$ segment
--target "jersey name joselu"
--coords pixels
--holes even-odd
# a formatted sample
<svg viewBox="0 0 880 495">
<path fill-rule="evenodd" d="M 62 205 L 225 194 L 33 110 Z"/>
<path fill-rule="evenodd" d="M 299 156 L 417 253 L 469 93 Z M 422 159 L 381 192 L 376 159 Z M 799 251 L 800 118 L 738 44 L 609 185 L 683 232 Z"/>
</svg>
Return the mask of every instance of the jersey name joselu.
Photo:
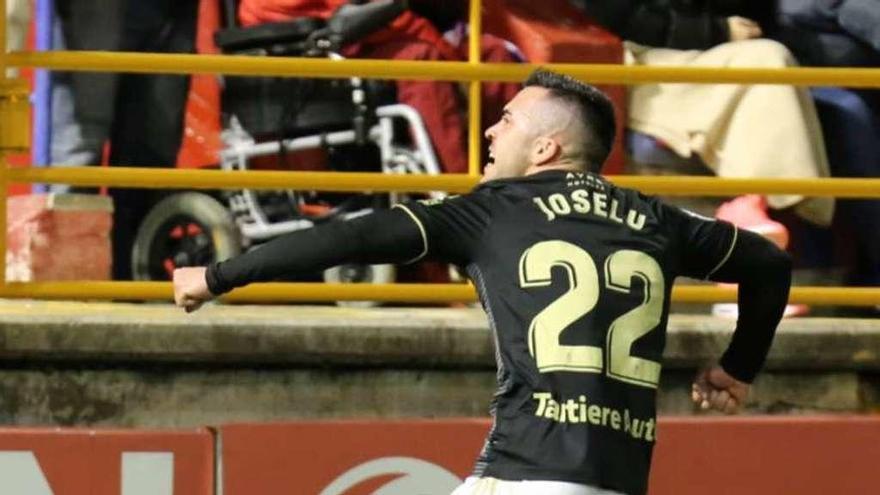
<svg viewBox="0 0 880 495">
<path fill-rule="evenodd" d="M 545 197 L 534 197 L 533 202 L 546 217 L 547 221 L 552 221 L 561 216 L 566 216 L 573 213 L 582 214 L 591 214 L 598 217 L 605 218 L 617 223 L 624 224 L 632 230 L 639 231 L 645 226 L 646 215 L 633 209 L 623 212 L 617 199 L 610 199 L 606 193 L 593 190 L 581 189 L 575 189 L 567 195 L 560 193 L 555 193 Z"/>
</svg>

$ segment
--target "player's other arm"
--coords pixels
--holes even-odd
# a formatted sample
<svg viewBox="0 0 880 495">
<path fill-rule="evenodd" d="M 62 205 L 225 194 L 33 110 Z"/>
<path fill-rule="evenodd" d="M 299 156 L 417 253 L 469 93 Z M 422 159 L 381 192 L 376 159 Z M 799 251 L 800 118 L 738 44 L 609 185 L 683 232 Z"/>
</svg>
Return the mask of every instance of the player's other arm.
<svg viewBox="0 0 880 495">
<path fill-rule="evenodd" d="M 362 263 L 367 264 L 408 262 L 422 255 L 427 247 L 424 233 L 406 212 L 398 208 L 374 213 L 345 222 L 332 222 L 313 228 L 287 234 L 269 242 L 259 248 L 223 262 L 206 267 L 188 267 L 175 270 L 173 277 L 175 303 L 189 312 L 196 310 L 204 303 L 235 288 L 254 282 L 270 281 L 294 274 L 323 269 L 345 263 Z"/>
<path fill-rule="evenodd" d="M 763 366 L 788 299 L 791 279 L 791 261 L 789 255 L 764 238 L 749 231 L 736 230 L 729 254 L 709 277 L 713 281 L 738 283 L 738 320 L 731 342 L 717 365 L 702 371 L 698 374 L 693 387 L 693 400 L 704 409 L 712 408 L 729 413 L 735 413 L 744 403 L 751 383 Z"/>
</svg>

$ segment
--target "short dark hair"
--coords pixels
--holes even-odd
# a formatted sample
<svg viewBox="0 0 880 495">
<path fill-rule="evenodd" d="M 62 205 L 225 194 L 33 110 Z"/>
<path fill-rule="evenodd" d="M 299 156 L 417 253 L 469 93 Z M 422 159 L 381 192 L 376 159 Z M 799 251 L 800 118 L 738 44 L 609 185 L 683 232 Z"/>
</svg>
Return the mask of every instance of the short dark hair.
<svg viewBox="0 0 880 495">
<path fill-rule="evenodd" d="M 601 169 L 610 152 L 615 136 L 615 117 L 613 105 L 607 96 L 601 91 L 593 86 L 584 83 L 569 76 L 542 69 L 537 69 L 531 73 L 525 82 L 524 87 L 536 86 L 548 89 L 553 97 L 561 99 L 566 103 L 578 109 L 583 122 L 589 134 L 585 146 L 585 157 L 592 172 L 598 173 Z"/>
</svg>

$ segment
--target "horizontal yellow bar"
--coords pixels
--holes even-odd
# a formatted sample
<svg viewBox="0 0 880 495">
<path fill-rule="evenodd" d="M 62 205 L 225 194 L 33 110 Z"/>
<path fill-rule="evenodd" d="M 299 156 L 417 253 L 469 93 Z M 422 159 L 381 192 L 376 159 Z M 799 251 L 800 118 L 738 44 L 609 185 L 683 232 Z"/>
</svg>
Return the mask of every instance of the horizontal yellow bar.
<svg viewBox="0 0 880 495">
<path fill-rule="evenodd" d="M 10 79 L 0 78 L 0 97 L 25 97 L 29 94 L 30 88 L 27 80 L 23 79 Z"/>
<path fill-rule="evenodd" d="M 792 287 L 789 299 L 789 303 L 823 306 L 871 306 L 880 304 L 880 287 L 828 287 L 802 286 L 800 287 Z M 672 293 L 672 301 L 682 303 L 699 303 L 736 302 L 736 289 L 728 287 L 704 286 L 675 286 Z"/>
<path fill-rule="evenodd" d="M 467 192 L 477 184 L 478 178 L 462 174 L 426 175 L 396 175 L 373 173 L 270 171 L 231 171 L 187 169 L 110 167 L 58 167 L 42 168 L 33 167 L 8 169 L 8 182 L 19 183 L 58 183 L 82 186 L 102 186 L 152 188 L 233 189 L 293 189 L 350 192 L 377 191 L 422 192 L 430 191 Z M 854 198 L 880 198 L 880 179 L 844 178 L 800 179 L 724 179 L 708 176 L 646 176 L 620 175 L 607 177 L 619 186 L 633 188 L 649 194 L 707 196 L 722 197 L 743 194 L 792 194 Z"/>
<path fill-rule="evenodd" d="M 238 289 L 225 296 L 224 300 L 232 302 L 286 302 L 309 301 L 364 300 L 408 302 L 446 302 L 475 300 L 475 292 L 471 286 L 463 284 L 383 284 L 379 285 L 361 284 L 279 283 L 261 283 Z M 173 286 L 168 282 L 65 281 L 61 282 L 12 282 L 0 287 L 0 298 L 67 299 L 102 300 L 173 300 Z"/>
<path fill-rule="evenodd" d="M 615 185 L 639 190 L 649 194 L 676 195 L 688 195 L 714 197 L 720 197 L 747 194 L 792 194 L 808 196 L 821 196 L 855 198 L 880 198 L 880 179 L 844 178 L 822 178 L 806 179 L 784 178 L 721 178 L 709 176 L 647 176 L 622 175 L 608 177 Z"/>
<path fill-rule="evenodd" d="M 50 167 L 43 168 L 32 167 L 8 169 L 8 181 L 14 183 L 56 183 L 83 186 L 103 186 L 145 188 L 237 189 L 292 189 L 348 192 L 383 191 L 415 192 L 420 191 L 441 191 L 462 192 L 469 191 L 476 182 L 476 178 L 461 174 L 447 174 L 438 176 L 420 175 L 396 175 L 376 173 L 264 171 L 232 171 L 193 169 L 112 167 Z"/>
<path fill-rule="evenodd" d="M 28 81 L 21 79 L 5 79 L 0 77 L 0 152 L 26 152 L 30 146 L 31 135 L 29 122 L 31 105 L 29 100 L 30 88 Z M 5 73 L 0 68 L 0 76 Z"/>
<path fill-rule="evenodd" d="M 538 65 L 485 63 L 369 60 L 337 60 L 287 57 L 264 57 L 246 56 L 73 51 L 51 51 L 47 52 L 14 52 L 7 55 L 5 62 L 13 67 L 35 67 L 56 70 L 190 74 L 203 73 L 222 73 L 227 75 L 325 77 L 335 78 L 356 76 L 369 78 L 392 79 L 468 81 L 521 81 Z M 636 84 L 662 82 L 786 84 L 806 86 L 880 87 L 880 69 L 868 68 L 709 68 L 624 66 L 620 64 L 542 64 L 542 66 L 594 83 Z"/>
<path fill-rule="evenodd" d="M 473 286 L 462 284 L 332 284 L 306 283 L 262 283 L 235 290 L 222 299 L 231 302 L 293 302 L 349 300 L 366 300 L 392 302 L 422 302 L 442 303 L 477 300 Z M 172 285 L 168 282 L 126 282 L 71 281 L 67 282 L 51 282 L 9 283 L 0 287 L 0 297 L 7 298 L 113 300 L 171 300 L 173 293 Z M 880 305 L 880 287 L 863 288 L 841 287 L 805 287 L 792 287 L 790 302 L 802 304 L 855 306 Z M 736 300 L 736 288 L 726 287 L 681 285 L 674 287 L 672 296 L 674 302 L 691 303 L 731 302 Z"/>
</svg>

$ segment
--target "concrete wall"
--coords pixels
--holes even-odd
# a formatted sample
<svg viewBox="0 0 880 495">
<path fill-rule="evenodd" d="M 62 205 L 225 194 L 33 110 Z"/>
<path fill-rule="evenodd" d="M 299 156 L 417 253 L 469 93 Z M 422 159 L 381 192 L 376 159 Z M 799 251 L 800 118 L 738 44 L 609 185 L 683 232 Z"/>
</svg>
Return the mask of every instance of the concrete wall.
<svg viewBox="0 0 880 495">
<path fill-rule="evenodd" d="M 485 416 L 494 385 L 494 350 L 483 312 L 473 309 L 358 309 L 327 306 L 210 306 L 190 316 L 166 304 L 131 304 L 0 301 L 0 423 L 8 425 L 78 425 L 171 427 L 301 418 L 376 418 Z M 748 410 L 754 413 L 865 412 L 879 409 L 880 395 L 880 320 L 806 318 L 783 321 L 765 374 L 757 380 Z M 675 315 L 670 320 L 665 366 L 659 398 L 660 414 L 694 414 L 688 398 L 691 378 L 697 368 L 717 358 L 725 346 L 734 322 L 705 316 Z"/>
</svg>

